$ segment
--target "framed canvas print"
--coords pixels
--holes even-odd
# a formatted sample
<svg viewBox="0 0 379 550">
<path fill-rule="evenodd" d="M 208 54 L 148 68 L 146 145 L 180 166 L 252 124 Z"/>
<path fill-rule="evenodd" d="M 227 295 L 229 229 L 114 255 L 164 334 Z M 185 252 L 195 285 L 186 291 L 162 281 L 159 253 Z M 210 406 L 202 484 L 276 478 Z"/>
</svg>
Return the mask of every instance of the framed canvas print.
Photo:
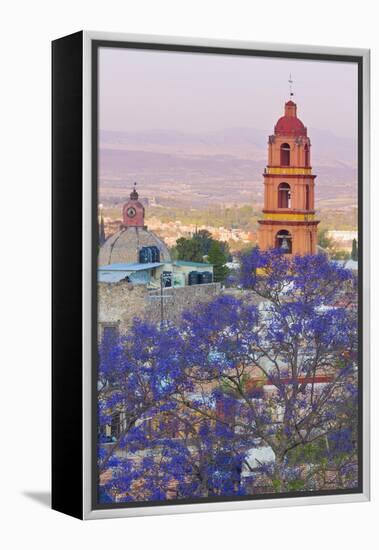
<svg viewBox="0 0 379 550">
<path fill-rule="evenodd" d="M 83 519 L 308 504 L 362 501 L 369 499 L 369 50 L 79 32 L 53 41 L 53 508 Z"/>
</svg>

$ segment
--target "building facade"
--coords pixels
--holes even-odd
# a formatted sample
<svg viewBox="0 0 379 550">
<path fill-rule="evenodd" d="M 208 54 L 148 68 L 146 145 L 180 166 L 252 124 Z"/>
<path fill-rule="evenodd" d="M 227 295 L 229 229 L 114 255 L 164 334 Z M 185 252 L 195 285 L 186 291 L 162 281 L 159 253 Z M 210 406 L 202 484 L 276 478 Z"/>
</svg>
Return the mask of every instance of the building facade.
<svg viewBox="0 0 379 550">
<path fill-rule="evenodd" d="M 312 174 L 311 161 L 310 157 L 311 143 L 305 126 L 297 116 L 297 105 L 291 100 L 285 103 L 284 115 L 276 123 L 273 135 L 269 136 L 268 147 L 268 163 L 264 172 L 264 199 L 263 218 L 259 220 L 258 243 L 261 250 L 280 248 L 284 253 L 301 255 L 316 254 L 317 240 L 317 226 L 319 222 L 315 218 L 315 181 L 316 175 Z"/>
</svg>

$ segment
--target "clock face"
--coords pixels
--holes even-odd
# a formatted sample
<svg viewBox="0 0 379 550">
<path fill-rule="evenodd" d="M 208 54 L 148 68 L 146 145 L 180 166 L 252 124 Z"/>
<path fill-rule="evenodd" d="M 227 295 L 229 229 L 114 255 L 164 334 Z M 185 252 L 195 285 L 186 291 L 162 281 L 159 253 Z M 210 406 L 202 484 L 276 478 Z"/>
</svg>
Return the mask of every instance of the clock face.
<svg viewBox="0 0 379 550">
<path fill-rule="evenodd" d="M 136 209 L 134 207 L 130 207 L 127 209 L 127 213 L 128 217 L 133 218 L 136 214 Z"/>
</svg>

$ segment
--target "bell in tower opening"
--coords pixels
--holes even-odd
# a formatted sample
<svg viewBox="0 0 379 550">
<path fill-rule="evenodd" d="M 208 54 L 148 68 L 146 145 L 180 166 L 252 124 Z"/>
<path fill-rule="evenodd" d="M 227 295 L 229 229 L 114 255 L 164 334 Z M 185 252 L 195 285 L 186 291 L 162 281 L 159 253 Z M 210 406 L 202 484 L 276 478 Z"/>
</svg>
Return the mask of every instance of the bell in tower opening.
<svg viewBox="0 0 379 550">
<path fill-rule="evenodd" d="M 264 173 L 264 198 L 263 219 L 259 220 L 258 242 L 260 249 L 265 250 L 277 248 L 287 254 L 295 254 L 299 255 L 316 254 L 317 240 L 317 226 L 319 221 L 315 220 L 314 197 L 315 178 L 310 163 L 310 149 L 311 145 L 306 128 L 297 116 L 297 104 L 290 100 L 285 103 L 284 115 L 276 123 L 273 135 L 269 136 L 268 147 L 268 163 Z"/>
</svg>

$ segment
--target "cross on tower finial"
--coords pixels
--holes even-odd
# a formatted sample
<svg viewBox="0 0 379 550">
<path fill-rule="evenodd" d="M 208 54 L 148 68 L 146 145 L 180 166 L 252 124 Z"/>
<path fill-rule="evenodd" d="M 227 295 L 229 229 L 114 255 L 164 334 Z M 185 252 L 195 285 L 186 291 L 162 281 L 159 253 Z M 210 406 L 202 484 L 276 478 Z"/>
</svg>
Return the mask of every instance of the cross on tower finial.
<svg viewBox="0 0 379 550">
<path fill-rule="evenodd" d="M 293 82 L 291 73 L 290 72 L 288 81 L 289 85 L 290 99 L 294 96 L 292 95 L 294 95 L 292 86 Z"/>
</svg>

